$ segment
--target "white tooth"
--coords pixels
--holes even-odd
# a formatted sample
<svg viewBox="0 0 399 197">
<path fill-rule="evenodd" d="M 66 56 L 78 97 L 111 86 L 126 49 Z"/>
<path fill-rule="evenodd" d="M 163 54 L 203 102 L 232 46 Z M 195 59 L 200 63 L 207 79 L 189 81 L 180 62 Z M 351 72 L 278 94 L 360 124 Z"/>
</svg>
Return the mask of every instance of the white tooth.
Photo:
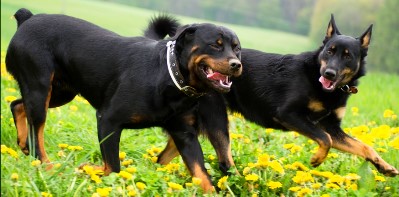
<svg viewBox="0 0 399 197">
<path fill-rule="evenodd" d="M 209 66 L 207 70 L 208 72 L 208 74 L 212 74 L 213 72 L 213 71 Z"/>
<path fill-rule="evenodd" d="M 230 77 L 226 76 L 226 83 L 229 83 L 229 78 Z"/>
</svg>

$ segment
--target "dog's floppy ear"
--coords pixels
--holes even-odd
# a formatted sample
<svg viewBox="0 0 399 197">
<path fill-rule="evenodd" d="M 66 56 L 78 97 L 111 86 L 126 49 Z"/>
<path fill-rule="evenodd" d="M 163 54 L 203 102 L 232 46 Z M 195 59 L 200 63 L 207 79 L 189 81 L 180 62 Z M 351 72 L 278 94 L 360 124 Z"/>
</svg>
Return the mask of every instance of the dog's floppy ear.
<svg viewBox="0 0 399 197">
<path fill-rule="evenodd" d="M 372 30 L 373 25 L 371 24 L 367 30 L 358 38 L 360 41 L 362 49 L 363 48 L 368 48 L 369 45 L 371 40 Z"/>
<path fill-rule="evenodd" d="M 327 38 L 329 39 L 330 38 L 335 35 L 341 35 L 341 34 L 338 29 L 335 23 L 334 16 L 335 15 L 331 14 L 331 18 L 327 28 L 326 37 Z"/>
<path fill-rule="evenodd" d="M 177 29 L 175 34 L 172 39 L 173 40 L 178 40 L 182 38 L 187 36 L 188 37 L 192 36 L 193 34 L 197 29 L 198 25 L 196 24 L 191 24 L 189 25 L 185 25 Z"/>
</svg>

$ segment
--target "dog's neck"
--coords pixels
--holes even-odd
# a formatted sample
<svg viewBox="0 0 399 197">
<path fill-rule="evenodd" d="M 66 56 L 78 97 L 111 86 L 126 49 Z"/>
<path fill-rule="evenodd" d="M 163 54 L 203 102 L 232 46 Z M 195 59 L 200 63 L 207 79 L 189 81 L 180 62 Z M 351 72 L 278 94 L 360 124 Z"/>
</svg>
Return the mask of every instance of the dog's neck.
<svg viewBox="0 0 399 197">
<path fill-rule="evenodd" d="M 184 77 L 180 71 L 175 51 L 175 41 L 168 41 L 166 45 L 167 47 L 167 55 L 166 53 L 168 71 L 171 78 L 177 88 L 185 94 L 190 97 L 200 97 L 205 94 L 203 93 L 198 92 L 195 88 L 190 86 L 185 82 Z"/>
</svg>

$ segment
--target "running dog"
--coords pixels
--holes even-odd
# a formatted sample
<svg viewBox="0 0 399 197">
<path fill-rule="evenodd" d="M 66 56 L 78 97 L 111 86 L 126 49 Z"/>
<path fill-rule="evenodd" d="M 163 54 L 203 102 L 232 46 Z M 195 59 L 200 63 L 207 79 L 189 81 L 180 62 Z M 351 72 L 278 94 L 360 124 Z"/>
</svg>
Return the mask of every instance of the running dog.
<svg viewBox="0 0 399 197">
<path fill-rule="evenodd" d="M 340 34 L 332 15 L 321 47 L 314 51 L 302 53 L 298 55 L 284 55 L 267 53 L 251 49 L 242 49 L 243 75 L 233 80 L 233 84 L 230 92 L 224 96 L 228 107 L 232 111 L 241 113 L 247 119 L 263 127 L 284 130 L 293 130 L 317 142 L 320 147 L 311 159 L 311 165 L 315 167 L 320 165 L 326 158 L 330 148 L 335 148 L 364 158 L 369 161 L 382 173 L 387 176 L 395 176 L 399 174 L 398 170 L 383 160 L 373 148 L 347 135 L 340 126 L 342 118 L 344 117 L 346 104 L 351 94 L 356 94 L 358 90 L 356 86 L 359 78 L 365 75 L 365 59 L 371 39 L 372 31 L 372 25 L 358 38 Z M 213 109 L 206 114 L 212 114 L 216 117 L 223 116 L 226 112 L 218 109 L 223 108 L 206 108 Z M 174 26 L 162 26 L 164 32 L 174 33 Z M 212 127 L 210 122 L 206 122 L 210 126 L 204 130 L 211 131 L 219 131 Z M 165 37 L 166 33 L 151 38 L 155 39 Z M 179 26 L 175 21 L 174 25 Z M 221 155 L 230 153 L 226 152 Z"/>
<path fill-rule="evenodd" d="M 29 10 L 21 8 L 14 15 L 19 26 L 10 43 L 6 57 L 6 68 L 17 80 L 23 98 L 11 102 L 11 108 L 18 134 L 18 144 L 24 153 L 35 155 L 43 162 L 50 162 L 44 149 L 44 127 L 48 108 L 61 106 L 69 102 L 78 94 L 84 97 L 96 110 L 98 133 L 105 174 L 120 171 L 119 150 L 120 135 L 123 129 L 138 129 L 157 126 L 167 131 L 169 138 L 166 148 L 160 155 L 158 162 L 165 165 L 177 155 L 181 155 L 191 175 L 202 179 L 201 187 L 207 192 L 213 189 L 210 177 L 205 169 L 203 153 L 198 138 L 200 128 L 210 119 L 204 108 L 215 106 L 225 109 L 223 104 L 213 97 L 220 97 L 220 93 L 228 92 L 232 83 L 230 77 L 240 76 L 242 69 L 240 59 L 241 48 L 239 40 L 234 32 L 224 27 L 206 23 L 186 25 L 176 29 L 170 39 L 157 41 L 144 37 L 123 37 L 83 20 L 63 15 L 32 14 Z M 208 135 L 217 152 L 224 152 L 225 146 L 214 136 Z M 227 116 L 221 114 L 222 127 L 227 127 Z M 158 26 L 154 20 L 149 26 Z M 226 162 L 233 162 L 230 155 Z M 202 100 L 203 105 L 199 106 L 198 101 Z"/>
</svg>

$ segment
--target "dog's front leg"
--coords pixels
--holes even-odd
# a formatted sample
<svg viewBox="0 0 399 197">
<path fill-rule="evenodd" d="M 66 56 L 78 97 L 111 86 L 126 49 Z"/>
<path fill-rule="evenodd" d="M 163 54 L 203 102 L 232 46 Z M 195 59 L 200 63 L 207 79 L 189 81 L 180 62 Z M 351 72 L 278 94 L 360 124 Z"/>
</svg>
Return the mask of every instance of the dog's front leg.
<svg viewBox="0 0 399 197">
<path fill-rule="evenodd" d="M 97 111 L 98 140 L 99 138 L 100 148 L 104 164 L 104 174 L 107 175 L 113 172 L 119 172 L 120 170 L 119 149 L 119 145 L 122 128 L 119 126 L 111 123 L 106 117 L 102 117 Z"/>
<path fill-rule="evenodd" d="M 225 174 L 229 174 L 229 169 L 235 166 L 232 156 L 231 151 L 230 141 L 228 127 L 228 120 L 226 108 L 221 94 L 216 93 L 212 94 L 209 94 L 201 98 L 199 104 L 199 127 L 202 132 L 205 133 L 215 150 L 218 158 L 219 165 L 219 169 Z M 236 168 L 235 174 L 239 174 Z"/>
<path fill-rule="evenodd" d="M 166 124 L 165 128 L 169 133 L 175 145 L 191 175 L 201 179 L 201 186 L 204 192 L 211 192 L 215 190 L 213 186 L 209 175 L 206 170 L 204 163 L 204 158 L 202 150 L 200 144 L 198 140 L 198 132 L 193 126 L 185 124 L 185 121 L 175 120 L 177 121 L 170 121 Z"/>
<path fill-rule="evenodd" d="M 395 168 L 383 160 L 373 148 L 353 138 L 348 135 L 341 129 L 340 124 L 340 118 L 334 114 L 332 114 L 325 119 L 320 122 L 320 126 L 324 128 L 330 135 L 332 139 L 332 147 L 342 151 L 357 155 L 364 158 L 372 163 L 377 169 L 381 173 L 387 176 L 395 176 L 399 175 L 399 171 Z"/>
</svg>

